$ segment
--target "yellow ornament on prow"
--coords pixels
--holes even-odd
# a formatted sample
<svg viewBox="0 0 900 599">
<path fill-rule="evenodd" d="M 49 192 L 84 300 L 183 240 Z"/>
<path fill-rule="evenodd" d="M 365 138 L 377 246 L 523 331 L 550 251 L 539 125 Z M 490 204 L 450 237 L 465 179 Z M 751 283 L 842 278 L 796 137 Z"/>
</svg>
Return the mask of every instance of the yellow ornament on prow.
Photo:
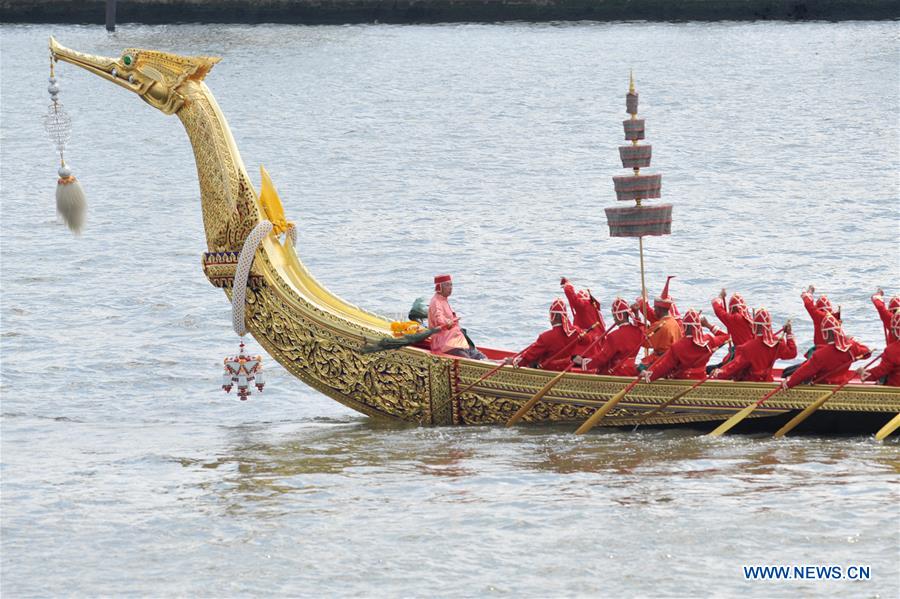
<svg viewBox="0 0 900 599">
<path fill-rule="evenodd" d="M 259 201 L 266 218 L 273 224 L 273 233 L 277 236 L 287 231 L 294 224 L 286 220 L 284 209 L 276 189 L 269 175 L 264 166 L 260 166 L 261 180 L 261 186 L 259 194 Z"/>
</svg>

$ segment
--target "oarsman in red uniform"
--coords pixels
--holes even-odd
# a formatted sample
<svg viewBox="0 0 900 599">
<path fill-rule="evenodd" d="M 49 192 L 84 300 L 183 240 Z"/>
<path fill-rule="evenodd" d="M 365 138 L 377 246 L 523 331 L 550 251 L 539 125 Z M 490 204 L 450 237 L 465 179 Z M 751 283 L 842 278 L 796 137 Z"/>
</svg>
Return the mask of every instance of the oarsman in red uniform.
<svg viewBox="0 0 900 599">
<path fill-rule="evenodd" d="M 753 317 L 742 296 L 738 293 L 733 293 L 729 300 L 727 310 L 725 305 L 726 291 L 723 287 L 718 298 L 711 301 L 714 312 L 718 318 L 725 326 L 735 346 L 740 346 L 754 338 L 753 325 Z"/>
<path fill-rule="evenodd" d="M 676 342 L 681 339 L 684 335 L 681 325 L 677 319 L 678 312 L 674 302 L 674 298 L 669 295 L 669 284 L 672 277 L 670 275 L 660 296 L 654 300 L 654 312 L 649 312 L 646 308 L 642 298 L 638 298 L 633 308 L 635 314 L 644 316 L 649 322 L 647 334 L 647 346 L 652 348 L 653 352 L 642 360 L 642 364 L 645 368 L 660 358 Z"/>
<path fill-rule="evenodd" d="M 814 328 L 814 346 L 806 351 L 804 357 L 808 360 L 817 348 L 826 344 L 823 337 L 822 330 L 822 323 L 826 316 L 831 315 L 840 323 L 840 309 L 835 309 L 830 301 L 825 295 L 821 295 L 817 300 L 814 300 L 815 287 L 811 285 L 800 295 L 805 307 L 813 322 Z M 783 374 L 785 378 L 791 375 L 804 364 L 799 364 L 785 368 Z"/>
<path fill-rule="evenodd" d="M 443 329 L 432 335 L 429 340 L 432 351 L 444 353 L 474 359 L 486 359 L 486 356 L 470 344 L 464 333 L 459 326 L 459 318 L 452 309 L 448 300 L 453 288 L 451 276 L 447 274 L 434 276 L 435 293 L 430 302 L 428 313 L 428 328 L 438 328 Z"/>
<path fill-rule="evenodd" d="M 536 340 L 515 358 L 509 357 L 503 361 L 507 364 L 539 368 L 547 370 L 562 370 L 571 364 L 570 356 L 577 350 L 573 345 L 569 352 L 564 352 L 562 356 L 554 357 L 568 345 L 573 342 L 582 331 L 569 322 L 565 303 L 558 297 L 551 305 L 549 313 L 551 325 L 551 329 L 540 334 Z"/>
<path fill-rule="evenodd" d="M 665 377 L 683 379 L 699 379 L 706 376 L 705 367 L 712 354 L 729 339 L 728 333 L 712 325 L 705 317 L 701 318 L 698 311 L 691 309 L 684 314 L 682 321 L 685 328 L 685 336 L 674 344 L 659 360 L 643 373 L 644 380 L 648 382 Z M 711 329 L 709 334 L 703 333 L 701 326 Z"/>
<path fill-rule="evenodd" d="M 821 327 L 823 319 L 829 314 L 833 315 L 839 323 L 840 321 L 840 310 L 834 308 L 831 302 L 825 295 L 821 295 L 817 300 L 812 299 L 815 291 L 815 287 L 811 285 L 801 295 L 804 305 L 810 316 L 814 325 L 814 345 L 817 347 L 824 344 L 824 340 Z"/>
<path fill-rule="evenodd" d="M 714 374 L 714 378 L 727 380 L 767 382 L 774 380 L 772 369 L 776 359 L 791 359 L 797 356 L 797 349 L 792 332 L 790 322 L 784 325 L 784 338 L 776 339 L 772 330 L 771 316 L 766 308 L 760 308 L 755 311 L 753 322 L 756 337 L 737 347 L 734 359 Z"/>
<path fill-rule="evenodd" d="M 900 296 L 895 296 L 891 298 L 887 307 L 885 306 L 884 297 L 884 291 L 879 288 L 875 294 L 870 298 L 875 306 L 883 325 L 886 343 L 890 344 L 892 342 L 900 339 L 897 334 L 893 332 L 891 325 L 893 314 L 900 310 Z"/>
<path fill-rule="evenodd" d="M 612 305 L 613 318 L 618 327 L 607 335 L 600 347 L 595 349 L 581 360 L 582 370 L 586 372 L 624 376 L 634 376 L 638 374 L 635 359 L 644 342 L 645 336 L 643 328 L 631 322 L 631 308 L 626 301 L 620 298 L 616 298 Z"/>
<path fill-rule="evenodd" d="M 894 339 L 888 344 L 881 357 L 880 363 L 874 368 L 867 370 L 861 368 L 857 371 L 862 381 L 869 379 L 879 380 L 885 378 L 884 384 L 890 386 L 900 387 L 900 309 L 892 315 L 890 326 L 890 332 Z"/>
<path fill-rule="evenodd" d="M 782 389 L 788 389 L 805 382 L 811 382 L 831 384 L 841 384 L 848 381 L 854 373 L 847 370 L 854 361 L 868 357 L 871 352 L 868 348 L 849 337 L 842 331 L 841 324 L 834 315 L 828 314 L 823 318 L 821 326 L 821 334 L 825 345 L 818 346 L 810 358 L 805 362 L 787 379 L 782 382 Z"/>
<path fill-rule="evenodd" d="M 576 326 L 584 330 L 590 329 L 593 325 L 597 324 L 587 336 L 592 339 L 602 335 L 606 329 L 602 315 L 600 302 L 592 295 L 589 289 L 584 289 L 577 291 L 567 278 L 563 277 L 560 283 L 567 298 L 573 315 L 573 321 Z"/>
</svg>

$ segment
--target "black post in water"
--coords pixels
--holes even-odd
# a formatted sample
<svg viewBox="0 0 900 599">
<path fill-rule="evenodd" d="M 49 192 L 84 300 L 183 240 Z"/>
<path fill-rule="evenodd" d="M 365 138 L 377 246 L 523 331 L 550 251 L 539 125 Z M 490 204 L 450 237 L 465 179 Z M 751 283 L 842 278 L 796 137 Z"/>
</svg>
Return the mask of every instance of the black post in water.
<svg viewBox="0 0 900 599">
<path fill-rule="evenodd" d="M 116 25 L 116 0 L 106 0 L 106 30 L 110 32 L 114 32 Z"/>
</svg>

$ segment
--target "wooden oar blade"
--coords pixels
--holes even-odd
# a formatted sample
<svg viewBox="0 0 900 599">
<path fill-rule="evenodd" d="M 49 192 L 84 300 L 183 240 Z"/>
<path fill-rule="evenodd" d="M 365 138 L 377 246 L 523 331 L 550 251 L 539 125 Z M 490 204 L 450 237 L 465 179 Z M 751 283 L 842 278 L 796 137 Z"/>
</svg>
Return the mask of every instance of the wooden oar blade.
<svg viewBox="0 0 900 599">
<path fill-rule="evenodd" d="M 753 403 L 743 409 L 731 417 L 721 425 L 707 435 L 711 437 L 717 437 L 721 436 L 730 430 L 751 414 L 759 405 L 757 403 Z"/>
<path fill-rule="evenodd" d="M 549 391 L 568 370 L 567 368 L 552 379 L 533 397 L 524 404 L 506 423 L 506 427 L 510 427 L 513 426 L 521 420 Z"/>
<path fill-rule="evenodd" d="M 881 441 L 888 437 L 896 430 L 900 427 L 900 413 L 898 413 L 883 427 L 877 432 L 875 436 L 876 440 Z"/>
<path fill-rule="evenodd" d="M 634 381 L 615 395 L 593 414 L 576 430 L 576 434 L 580 435 L 588 432 L 597 425 L 602 418 L 634 387 L 638 381 Z"/>
<path fill-rule="evenodd" d="M 646 413 L 640 417 L 633 430 L 634 431 L 644 422 L 665 409 L 676 401 L 680 399 L 707 381 L 709 377 L 702 379 L 687 389 L 680 392 L 650 412 Z"/>
<path fill-rule="evenodd" d="M 814 412 L 820 408 L 834 393 L 832 390 L 824 394 L 793 418 L 786 424 L 777 431 L 774 435 L 775 438 L 781 438 L 810 416 Z"/>
</svg>

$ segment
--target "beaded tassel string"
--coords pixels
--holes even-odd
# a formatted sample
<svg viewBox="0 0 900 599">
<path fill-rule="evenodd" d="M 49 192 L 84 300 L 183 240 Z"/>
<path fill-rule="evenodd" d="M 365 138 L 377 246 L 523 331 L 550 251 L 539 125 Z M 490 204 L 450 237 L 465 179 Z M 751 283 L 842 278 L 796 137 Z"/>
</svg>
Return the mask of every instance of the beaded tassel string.
<svg viewBox="0 0 900 599">
<path fill-rule="evenodd" d="M 71 119 L 58 100 L 59 89 L 54 71 L 54 60 L 51 55 L 49 85 L 48 90 L 51 100 L 48 112 L 44 118 L 44 127 L 60 155 L 60 164 L 56 198 L 57 211 L 69 228 L 76 233 L 80 232 L 84 223 L 86 211 L 86 201 L 83 189 L 66 164 L 64 157 L 64 151 L 71 134 Z"/>
</svg>

